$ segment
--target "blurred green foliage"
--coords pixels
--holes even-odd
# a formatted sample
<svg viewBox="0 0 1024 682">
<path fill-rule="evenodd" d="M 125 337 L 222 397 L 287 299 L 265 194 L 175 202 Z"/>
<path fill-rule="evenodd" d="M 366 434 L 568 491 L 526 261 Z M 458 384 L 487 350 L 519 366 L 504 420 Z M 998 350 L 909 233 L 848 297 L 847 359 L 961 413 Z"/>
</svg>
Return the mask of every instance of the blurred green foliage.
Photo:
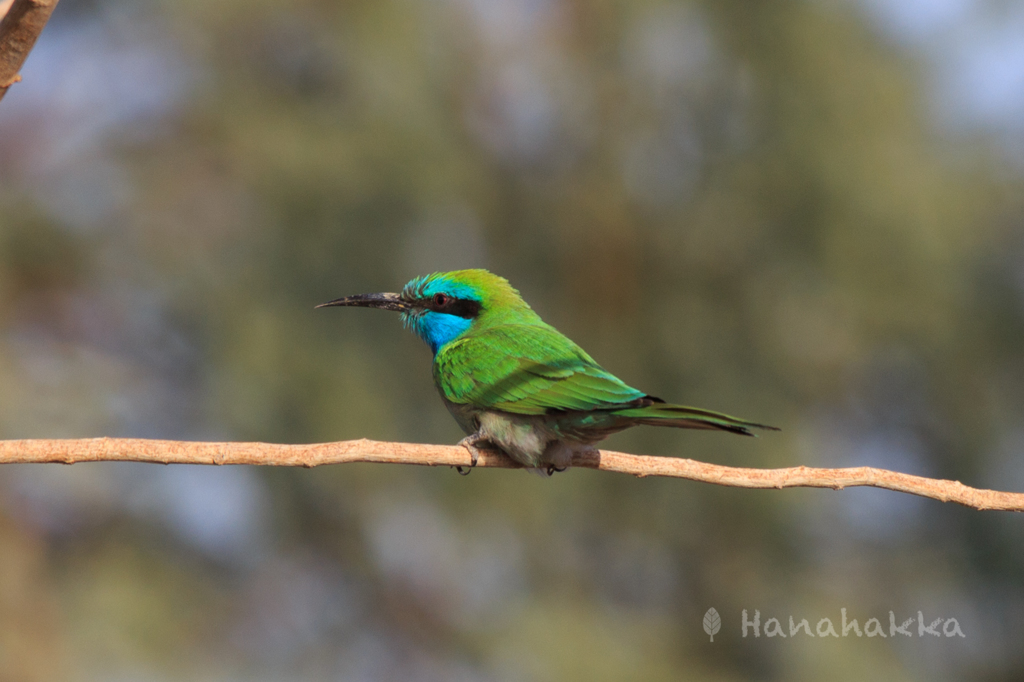
<svg viewBox="0 0 1024 682">
<path fill-rule="evenodd" d="M 1024 490 L 1024 231 L 1024 175 L 986 140 L 954 135 L 934 122 L 922 65 L 876 32 L 853 4 L 812 2 L 353 1 L 136 3 L 63 1 L 32 58 L 69 74 L 32 99 L 27 78 L 0 105 L 0 437 L 131 436 L 300 442 L 361 438 L 452 443 L 462 436 L 431 387 L 428 350 L 384 313 L 312 310 L 313 305 L 344 294 L 396 290 L 414 275 L 459 267 L 486 267 L 509 278 L 539 312 L 625 381 L 658 395 L 784 427 L 758 440 L 640 428 L 608 440 L 609 448 L 751 466 L 880 466 L 1005 489 Z M 575 471 L 543 481 L 517 472 L 479 471 L 466 479 L 444 470 L 358 465 L 306 471 L 125 466 L 5 468 L 0 478 L 0 679 L 415 680 L 1017 680 L 1024 671 L 1024 520 L 876 491 L 747 491 Z M 957 617 L 966 639 L 743 639 L 740 612 L 838 622 L 841 607 L 857 618 Z M 700 621 L 710 605 L 722 613 L 722 634 L 709 644 Z"/>
</svg>

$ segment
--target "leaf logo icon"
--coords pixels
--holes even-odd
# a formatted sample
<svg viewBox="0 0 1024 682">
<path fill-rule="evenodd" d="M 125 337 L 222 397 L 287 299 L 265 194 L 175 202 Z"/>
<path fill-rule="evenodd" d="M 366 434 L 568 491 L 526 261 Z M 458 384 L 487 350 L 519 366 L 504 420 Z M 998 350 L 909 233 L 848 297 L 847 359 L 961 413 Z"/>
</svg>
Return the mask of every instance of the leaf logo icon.
<svg viewBox="0 0 1024 682">
<path fill-rule="evenodd" d="M 714 635 L 719 632 L 721 625 L 721 620 L 719 615 L 715 608 L 711 607 L 705 614 L 703 620 L 703 626 L 706 633 L 711 636 L 711 642 L 713 642 Z"/>
</svg>

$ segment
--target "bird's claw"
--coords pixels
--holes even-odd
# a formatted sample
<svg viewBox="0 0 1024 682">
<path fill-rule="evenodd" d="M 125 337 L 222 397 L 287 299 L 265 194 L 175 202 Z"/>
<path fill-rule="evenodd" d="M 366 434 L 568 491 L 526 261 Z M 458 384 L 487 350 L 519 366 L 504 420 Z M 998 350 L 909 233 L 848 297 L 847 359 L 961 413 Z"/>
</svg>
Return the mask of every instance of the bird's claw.
<svg viewBox="0 0 1024 682">
<path fill-rule="evenodd" d="M 479 450 L 478 446 L 483 443 L 488 441 L 475 435 L 471 435 L 460 440 L 458 444 L 464 447 L 469 451 L 471 458 L 471 465 L 467 468 L 460 466 L 455 467 L 458 473 L 463 476 L 468 475 L 477 464 L 479 457 Z"/>
<path fill-rule="evenodd" d="M 560 473 L 565 471 L 569 468 L 568 466 L 558 467 L 552 464 L 549 464 L 546 470 L 547 475 L 552 476 L 555 472 Z"/>
</svg>

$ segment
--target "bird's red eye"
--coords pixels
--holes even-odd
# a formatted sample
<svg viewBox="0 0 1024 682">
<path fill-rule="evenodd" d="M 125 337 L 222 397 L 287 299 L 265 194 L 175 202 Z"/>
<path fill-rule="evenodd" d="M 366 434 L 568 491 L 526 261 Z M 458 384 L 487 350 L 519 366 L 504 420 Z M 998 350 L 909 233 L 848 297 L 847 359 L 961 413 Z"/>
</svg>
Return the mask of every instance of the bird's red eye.
<svg viewBox="0 0 1024 682">
<path fill-rule="evenodd" d="M 443 306 L 449 301 L 448 296 L 442 293 L 438 293 L 433 296 L 433 303 L 437 306 Z"/>
</svg>

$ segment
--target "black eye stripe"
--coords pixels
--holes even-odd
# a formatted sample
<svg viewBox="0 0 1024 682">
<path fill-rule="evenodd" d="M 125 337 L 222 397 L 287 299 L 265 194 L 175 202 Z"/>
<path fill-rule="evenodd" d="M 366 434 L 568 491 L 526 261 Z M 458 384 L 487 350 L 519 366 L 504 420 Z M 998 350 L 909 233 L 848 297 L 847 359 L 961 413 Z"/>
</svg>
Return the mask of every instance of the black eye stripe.
<svg viewBox="0 0 1024 682">
<path fill-rule="evenodd" d="M 482 307 L 479 301 L 468 299 L 458 299 L 447 295 L 443 305 L 438 305 L 433 296 L 422 301 L 422 305 L 428 309 L 437 312 L 454 315 L 467 319 L 473 319 L 478 315 Z"/>
</svg>

